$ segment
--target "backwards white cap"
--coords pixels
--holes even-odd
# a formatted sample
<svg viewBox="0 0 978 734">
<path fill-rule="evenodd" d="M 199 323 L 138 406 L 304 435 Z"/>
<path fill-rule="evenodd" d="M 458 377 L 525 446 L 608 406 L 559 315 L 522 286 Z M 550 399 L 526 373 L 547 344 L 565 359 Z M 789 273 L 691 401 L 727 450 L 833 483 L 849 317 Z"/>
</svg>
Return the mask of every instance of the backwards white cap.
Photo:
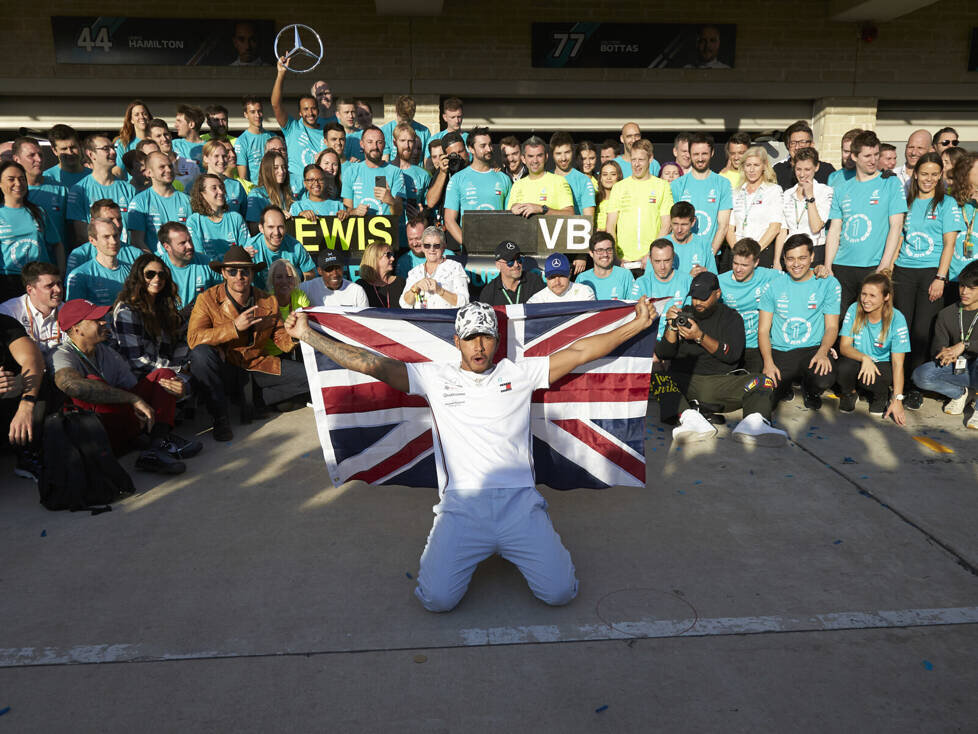
<svg viewBox="0 0 978 734">
<path fill-rule="evenodd" d="M 466 339 L 479 334 L 489 335 L 494 338 L 498 338 L 498 324 L 496 315 L 493 307 L 483 302 L 473 301 L 458 310 L 455 322 L 455 330 L 460 339 Z"/>
</svg>

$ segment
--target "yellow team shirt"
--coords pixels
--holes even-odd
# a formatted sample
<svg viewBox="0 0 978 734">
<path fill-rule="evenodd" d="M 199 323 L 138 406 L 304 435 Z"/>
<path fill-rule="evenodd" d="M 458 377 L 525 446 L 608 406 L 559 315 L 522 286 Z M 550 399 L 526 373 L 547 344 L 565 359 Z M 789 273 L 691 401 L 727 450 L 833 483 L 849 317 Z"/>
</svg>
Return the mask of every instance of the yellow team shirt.
<svg viewBox="0 0 978 734">
<path fill-rule="evenodd" d="M 517 203 L 528 203 L 544 205 L 552 209 L 561 209 L 573 206 L 573 196 L 569 185 L 564 177 L 548 172 L 534 181 L 526 176 L 515 182 L 510 191 L 506 205 L 507 209 Z"/>
<path fill-rule="evenodd" d="M 606 227 L 608 206 L 610 199 L 606 198 L 599 203 L 596 208 L 595 221 L 596 226 L 595 231 L 606 231 Z"/>
<path fill-rule="evenodd" d="M 616 236 L 618 253 L 623 261 L 636 261 L 647 255 L 649 246 L 662 228 L 662 215 L 668 215 L 673 203 L 671 187 L 666 181 L 654 176 L 641 180 L 637 180 L 630 176 L 615 184 L 607 201 L 606 212 L 617 212 Z"/>
<path fill-rule="evenodd" d="M 727 170 L 720 172 L 720 175 L 726 178 L 730 181 L 732 191 L 736 191 L 740 183 L 740 178 L 741 174 L 740 171 Z"/>
</svg>

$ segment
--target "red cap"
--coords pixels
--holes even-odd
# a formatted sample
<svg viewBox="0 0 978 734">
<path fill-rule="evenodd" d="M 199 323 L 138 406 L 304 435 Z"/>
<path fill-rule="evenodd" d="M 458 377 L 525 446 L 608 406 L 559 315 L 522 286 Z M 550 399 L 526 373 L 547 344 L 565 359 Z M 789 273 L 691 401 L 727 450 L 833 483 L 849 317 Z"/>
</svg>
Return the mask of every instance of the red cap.
<svg viewBox="0 0 978 734">
<path fill-rule="evenodd" d="M 64 303 L 61 307 L 58 314 L 58 323 L 61 330 L 66 331 L 83 320 L 98 320 L 103 318 L 110 309 L 110 306 L 97 306 L 86 299 L 73 299 Z"/>
</svg>

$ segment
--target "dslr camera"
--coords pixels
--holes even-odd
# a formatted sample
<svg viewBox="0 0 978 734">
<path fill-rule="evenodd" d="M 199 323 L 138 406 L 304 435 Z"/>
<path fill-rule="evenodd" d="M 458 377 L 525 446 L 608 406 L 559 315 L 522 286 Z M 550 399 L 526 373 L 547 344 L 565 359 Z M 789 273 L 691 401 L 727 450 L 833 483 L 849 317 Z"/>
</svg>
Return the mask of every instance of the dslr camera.
<svg viewBox="0 0 978 734">
<path fill-rule="evenodd" d="M 452 152 L 447 157 L 448 161 L 447 166 L 448 173 L 450 176 L 455 174 L 464 169 L 467 164 L 460 154 Z"/>
<path fill-rule="evenodd" d="M 672 321 L 671 325 L 677 328 L 680 327 L 686 328 L 690 327 L 692 323 L 691 318 L 694 312 L 691 306 L 683 306 L 681 310 L 676 315 Z"/>
</svg>

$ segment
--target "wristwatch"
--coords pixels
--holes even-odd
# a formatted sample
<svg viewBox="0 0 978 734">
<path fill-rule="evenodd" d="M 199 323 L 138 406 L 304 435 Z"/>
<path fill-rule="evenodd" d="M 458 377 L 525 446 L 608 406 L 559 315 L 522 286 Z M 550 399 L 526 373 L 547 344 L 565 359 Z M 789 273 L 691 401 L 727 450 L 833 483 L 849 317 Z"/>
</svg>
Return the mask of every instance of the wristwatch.
<svg viewBox="0 0 978 734">
<path fill-rule="evenodd" d="M 807 198 L 805 199 L 806 203 L 812 204 L 810 203 L 815 203 L 816 199 L 813 197 L 809 198 Z"/>
<path fill-rule="evenodd" d="M 696 344 L 701 345 L 704 337 L 704 335 L 701 335 L 701 336 L 697 338 L 694 340 Z"/>
<path fill-rule="evenodd" d="M 37 396 L 25 394 L 21 396 L 20 401 L 32 403 L 37 404 Z"/>
<path fill-rule="evenodd" d="M 541 214 L 546 215 L 549 211 L 549 207 L 546 205 L 542 205 L 541 208 Z"/>
<path fill-rule="evenodd" d="M 947 276 L 941 275 L 939 274 L 935 274 L 934 279 L 945 282 L 948 280 Z"/>
<path fill-rule="evenodd" d="M 905 395 L 901 393 L 893 396 L 893 400 L 896 401 L 901 401 L 901 402 L 905 399 Z"/>
</svg>

